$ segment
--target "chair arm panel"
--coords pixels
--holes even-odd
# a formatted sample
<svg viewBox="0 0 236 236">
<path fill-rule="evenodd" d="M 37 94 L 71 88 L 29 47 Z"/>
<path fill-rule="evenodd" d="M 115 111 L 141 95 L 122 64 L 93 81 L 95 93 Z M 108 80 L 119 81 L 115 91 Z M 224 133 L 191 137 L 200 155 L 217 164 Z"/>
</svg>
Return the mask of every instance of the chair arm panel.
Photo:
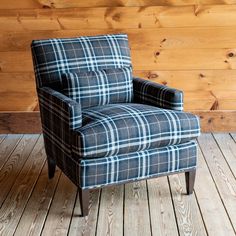
<svg viewBox="0 0 236 236">
<path fill-rule="evenodd" d="M 53 125 L 60 126 L 60 122 L 67 126 L 70 130 L 73 130 L 78 128 L 81 127 L 82 121 L 81 108 L 80 104 L 66 96 L 57 91 L 54 90 L 48 87 L 37 88 L 39 100 L 42 116 L 43 116 L 45 112 L 50 114 L 50 117 L 47 117 L 48 121 L 48 123 L 52 123 L 53 121 Z"/>
<path fill-rule="evenodd" d="M 39 99 L 41 119 L 43 130 L 46 151 L 49 156 L 56 156 L 61 155 L 60 151 L 68 155 L 71 155 L 71 145 L 73 138 L 73 131 L 81 126 L 82 122 L 81 107 L 77 102 L 67 97 L 59 92 L 47 87 L 43 87 L 37 89 Z"/>
<path fill-rule="evenodd" d="M 135 102 L 139 103 L 143 103 L 153 105 L 161 108 L 175 110 L 182 111 L 183 109 L 183 92 L 179 90 L 172 88 L 150 81 L 138 78 L 133 78 L 134 101 Z"/>
</svg>

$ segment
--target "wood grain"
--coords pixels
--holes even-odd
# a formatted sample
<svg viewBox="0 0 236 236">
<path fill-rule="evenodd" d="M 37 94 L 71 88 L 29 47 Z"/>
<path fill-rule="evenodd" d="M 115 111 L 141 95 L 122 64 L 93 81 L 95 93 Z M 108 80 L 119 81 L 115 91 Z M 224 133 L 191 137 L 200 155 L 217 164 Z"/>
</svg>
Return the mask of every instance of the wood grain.
<svg viewBox="0 0 236 236">
<path fill-rule="evenodd" d="M 48 30 L 71 29 L 122 29 L 125 24 L 126 29 L 131 28 L 142 28 L 177 27 L 192 27 L 235 26 L 236 18 L 236 5 L 206 5 L 204 6 L 183 6 L 177 7 L 161 6 L 139 7 L 112 7 L 88 8 L 54 9 L 26 9 L 0 10 L 0 23 L 2 31 Z"/>
<path fill-rule="evenodd" d="M 233 229 L 235 216 L 228 210 L 228 206 L 225 201 L 233 200 L 232 196 L 222 198 L 222 191 L 228 188 L 228 194 L 232 193 L 229 187 L 236 180 L 234 175 L 232 178 L 233 169 L 229 171 L 229 164 L 233 168 L 234 152 L 236 144 L 236 133 L 232 133 L 231 138 L 229 134 L 214 134 L 215 141 L 212 136 L 203 134 L 203 139 L 198 150 L 198 165 L 195 186 L 193 195 L 187 197 L 185 186 L 184 174 L 174 175 L 169 177 L 171 192 L 168 184 L 167 177 L 147 180 L 147 188 L 144 180 L 137 185 L 125 186 L 126 196 L 125 202 L 123 202 L 123 195 L 119 192 L 122 185 L 111 188 L 105 188 L 106 192 L 100 195 L 98 190 L 92 190 L 90 196 L 89 216 L 84 218 L 78 216 L 81 214 L 79 203 L 79 198 L 77 197 L 75 204 L 71 204 L 71 200 L 76 198 L 76 190 L 73 184 L 65 178 L 57 187 L 60 171 L 57 170 L 54 179 L 48 181 L 46 165 L 41 136 L 23 168 L 15 162 L 13 167 L 19 174 L 0 210 L 0 235 L 43 235 L 42 226 L 50 218 L 55 221 L 52 227 L 58 229 L 58 225 L 63 225 L 58 231 L 49 229 L 50 235 L 58 234 L 63 235 L 99 235 L 98 229 L 106 228 L 100 223 L 109 224 L 110 218 L 99 219 L 110 209 L 114 214 L 116 207 L 124 209 L 124 221 L 120 225 L 120 229 L 127 229 L 127 224 L 135 223 L 129 226 L 131 235 L 150 235 L 149 231 L 143 230 L 137 232 L 137 227 L 151 228 L 152 235 L 213 235 L 220 236 L 225 235 L 232 236 L 236 234 Z M 23 145 L 21 141 L 9 151 L 13 156 L 25 152 L 23 146 L 29 149 L 34 137 L 27 136 L 28 142 Z M 11 137 L 14 141 L 16 135 L 7 135 L 0 145 L 0 150 L 2 145 L 8 137 L 7 146 L 11 147 Z M 233 211 L 236 205 L 235 201 L 231 201 Z M 218 180 L 224 182 L 226 186 L 219 184 Z M 149 207 L 149 215 L 145 213 Z M 72 193 L 68 189 L 75 189 Z M 179 229 L 176 233 L 176 224 Z M 111 232 L 103 235 L 112 235 Z M 120 201 L 122 206 L 117 206 Z M 64 223 L 71 220 L 70 224 Z M 222 177 L 226 174 L 227 178 Z M 0 174 L 2 177 L 2 169 Z M 54 195 L 55 189 L 57 193 Z M 122 218 L 123 211 L 120 216 Z"/>
<path fill-rule="evenodd" d="M 4 86 L 0 86 L 0 111 L 8 111 L 10 107 L 10 109 L 16 111 L 33 111 L 35 108 L 37 104 L 37 98 L 35 86 L 35 81 L 33 73 L 3 73 L 1 74 L 0 75 L 0 83 L 5 85 Z"/>
<path fill-rule="evenodd" d="M 0 133 L 13 133 L 17 134 L 24 133 L 42 133 L 40 116 L 39 112 L 0 112 Z"/>
<path fill-rule="evenodd" d="M 150 221 L 149 216 L 148 200 L 147 195 L 146 181 L 139 181 L 141 182 L 137 182 L 126 184 L 125 186 L 124 219 L 124 234 L 125 236 L 134 235 L 144 235 L 146 236 L 151 235 Z M 135 217 L 138 215 L 140 217 Z"/>
<path fill-rule="evenodd" d="M 236 206 L 235 202 L 236 194 L 236 180 L 231 171 L 221 152 L 217 147 L 217 145 L 211 134 L 204 134 L 199 137 L 199 142 L 200 146 L 204 153 L 206 161 L 210 170 L 212 174 L 212 176 L 220 194 L 222 200 L 227 210 L 229 216 L 231 220 L 235 233 L 236 231 Z"/>
<path fill-rule="evenodd" d="M 42 137 L 40 137 L 29 158 L 26 162 L 24 166 L 21 170 L 9 193 L 0 210 L 0 234 L 11 235 L 13 234 L 16 228 L 22 214 L 35 185 L 44 163 L 45 163 L 45 156 Z"/>
<path fill-rule="evenodd" d="M 200 118 L 201 124 L 201 128 L 202 132 L 226 132 L 227 130 L 236 131 L 236 111 L 232 110 L 234 111 L 193 111 L 195 115 L 196 113 Z"/>
<path fill-rule="evenodd" d="M 98 222 L 97 235 L 122 235 L 123 233 L 123 229 L 121 226 L 123 223 L 123 204 L 124 186 L 122 185 L 121 185 L 113 187 L 107 188 L 102 189 L 101 196 L 99 215 Z"/>
<path fill-rule="evenodd" d="M 179 89 L 187 92 L 210 91 L 213 93 L 216 91 L 224 91 L 225 95 L 229 91 L 236 91 L 236 70 L 205 70 L 201 69 L 202 70 L 158 70 L 154 71 L 148 70 L 134 70 L 134 76 L 142 78 L 153 81 L 157 83 L 165 85 L 170 87 Z"/>
<path fill-rule="evenodd" d="M 140 29 L 129 29 L 124 26 L 120 29 L 89 29 L 65 30 L 61 30 L 47 31 L 49 30 L 32 31 L 2 32 L 0 36 L 0 51 L 29 51 L 31 42 L 34 39 L 59 38 L 66 38 L 84 36 L 100 35 L 103 34 L 124 32 L 128 34 L 129 42 L 132 49 L 139 49 L 141 44 L 143 48 L 170 49 L 181 49 L 214 48 L 236 48 L 236 43 L 233 37 L 236 35 L 236 31 L 235 27 L 211 27 L 189 28 L 180 28 L 176 27 L 172 28 L 162 28 Z"/>
<path fill-rule="evenodd" d="M 148 191 L 148 195 L 150 208 L 150 216 L 151 220 L 152 234 L 157 236 L 159 235 L 163 235 L 174 236 L 178 235 L 178 230 L 175 218 L 175 214 L 171 198 L 171 195 L 168 182 L 167 177 L 159 177 L 161 178 L 151 179 L 147 180 Z"/>
<path fill-rule="evenodd" d="M 236 49 L 229 48 L 223 49 L 184 49 L 186 50 L 178 49 L 164 49 L 160 50 L 153 48 L 154 49 L 142 48 L 138 49 L 131 49 L 131 57 L 134 69 L 135 70 L 192 70 L 231 69 L 236 69 L 236 56 L 231 57 L 227 56 L 232 52 L 235 52 Z M 33 70 L 31 55 L 30 51 L 14 51 L 10 52 L 0 52 L 0 64 L 2 72 L 32 72 Z M 17 60 L 12 59 L 17 57 Z"/>
<path fill-rule="evenodd" d="M 76 196 L 76 186 L 63 174 L 62 174 L 59 180 L 55 195 L 52 202 L 48 215 L 46 219 L 42 234 L 46 236 L 47 235 L 51 236 L 54 235 L 67 235 L 68 230 L 70 222 L 70 217 L 72 214 Z"/>
<path fill-rule="evenodd" d="M 24 113 L 18 112 L 10 112 L 8 113 L 0 113 L 0 133 L 40 133 L 42 132 L 39 112 L 22 112 Z M 211 110 L 213 111 L 203 110 L 190 110 L 186 112 L 194 113 L 200 117 L 201 124 L 201 128 L 202 132 L 211 132 L 213 131 L 217 132 L 232 131 L 232 132 L 236 131 L 236 111 L 217 111 Z M 8 116 L 12 124 L 10 126 L 2 121 L 8 120 Z"/>
<path fill-rule="evenodd" d="M 62 8 L 85 7 L 106 7 L 123 6 L 121 7 L 130 6 L 128 7 L 135 6 L 157 6 L 155 5 L 164 6 L 171 6 L 194 5 L 202 5 L 207 4 L 211 5 L 218 4 L 235 4 L 236 2 L 235 0 L 187 0 L 189 1 L 181 0 L 139 0 L 140 1 L 134 0 L 111 0 L 113 1 L 107 0 L 90 0 L 89 2 L 86 0 L 72 0 L 68 1 L 64 0 L 24 0 L 20 1 L 10 0 L 2 0 L 0 3 L 0 8 L 3 9 L 26 8 Z"/>
<path fill-rule="evenodd" d="M 73 236 L 82 235 L 86 236 L 87 235 L 96 235 L 96 229 L 98 213 L 99 209 L 100 197 L 100 190 L 91 190 L 90 192 L 89 207 L 89 213 L 87 217 L 80 217 L 81 213 L 80 203 L 79 199 L 79 195 L 77 193 L 77 197 L 75 205 L 72 216 L 72 218 L 69 230 L 69 236 Z"/>
<path fill-rule="evenodd" d="M 16 230 L 14 235 L 33 235 L 31 236 L 41 235 L 41 233 L 51 203 L 53 198 L 54 194 L 61 172 L 57 169 L 55 173 L 54 178 L 51 180 L 48 179 L 48 171 L 47 164 L 46 162 L 37 182 L 34 190 L 25 208 L 22 216 Z"/>
<path fill-rule="evenodd" d="M 215 139 L 225 158 L 230 169 L 234 176 L 235 178 L 236 176 L 236 144 L 233 138 L 228 134 L 220 133 L 216 133 L 212 135 Z"/>
<path fill-rule="evenodd" d="M 204 159 L 202 152 L 199 148 L 198 151 L 198 165 L 195 186 L 195 192 L 201 211 L 206 227 L 207 231 L 209 235 L 217 235 L 215 236 L 227 235 L 231 236 L 235 235 L 233 229 L 222 202 L 213 180 L 210 172 L 205 161 L 208 157 L 208 156 Z"/>
<path fill-rule="evenodd" d="M 17 145 L 21 139 L 22 137 L 22 135 L 13 135 L 9 136 L 5 136 L 7 137 L 0 143 L 0 171 L 1 169 L 7 161 L 11 154 L 14 150 Z"/>
<path fill-rule="evenodd" d="M 2 205 L 4 201 L 12 186 L 16 180 L 17 177 L 24 164 L 28 158 L 36 143 L 38 139 L 39 135 L 24 135 L 22 139 L 20 141 L 17 146 L 8 159 L 5 163 L 1 170 L 0 177 L 0 187 L 1 191 L 0 200 L 0 206 Z"/>
<path fill-rule="evenodd" d="M 185 110 L 235 110 L 236 98 L 235 92 L 236 88 L 236 70 L 211 70 L 171 71 L 142 71 L 136 70 L 133 75 L 143 78 L 175 88 L 185 91 L 184 102 L 185 100 Z M 25 72 L 23 73 L 2 73 L 0 78 L 6 86 L 4 88 L 0 88 L 0 110 L 9 111 L 30 111 L 38 109 L 35 87 L 34 76 L 32 72 Z M 22 83 L 18 86 L 14 86 L 22 79 Z M 19 100 L 19 96 L 25 98 Z M 4 123 L 8 121 L 5 119 Z M 11 127 L 13 123 L 11 120 Z"/>
<path fill-rule="evenodd" d="M 6 137 L 8 135 L 2 134 L 0 134 L 0 145 Z"/>
<path fill-rule="evenodd" d="M 201 216 L 196 199 L 194 194 L 190 195 L 186 195 L 186 188 L 184 176 L 183 174 L 178 174 L 180 175 L 172 175 L 168 177 L 169 179 L 172 195 L 174 205 L 176 214 L 179 232 L 180 235 L 207 235 Z"/>
</svg>

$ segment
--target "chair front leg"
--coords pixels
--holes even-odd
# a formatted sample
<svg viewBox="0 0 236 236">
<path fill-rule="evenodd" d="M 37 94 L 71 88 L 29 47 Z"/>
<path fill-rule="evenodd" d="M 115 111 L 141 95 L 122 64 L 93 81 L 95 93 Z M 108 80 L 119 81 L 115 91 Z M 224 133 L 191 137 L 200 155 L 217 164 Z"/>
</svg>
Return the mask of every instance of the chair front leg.
<svg viewBox="0 0 236 236">
<path fill-rule="evenodd" d="M 196 173 L 196 169 L 186 172 L 185 173 L 186 184 L 187 194 L 189 195 L 193 193 L 195 179 Z"/>
<path fill-rule="evenodd" d="M 89 211 L 89 190 L 87 189 L 84 190 L 79 187 L 78 191 L 79 191 L 80 204 L 81 208 L 82 217 L 87 216 Z"/>
<path fill-rule="evenodd" d="M 53 158 L 47 157 L 48 169 L 48 175 L 49 179 L 52 179 L 54 176 L 56 167 L 56 163 L 55 160 L 51 159 Z"/>
</svg>

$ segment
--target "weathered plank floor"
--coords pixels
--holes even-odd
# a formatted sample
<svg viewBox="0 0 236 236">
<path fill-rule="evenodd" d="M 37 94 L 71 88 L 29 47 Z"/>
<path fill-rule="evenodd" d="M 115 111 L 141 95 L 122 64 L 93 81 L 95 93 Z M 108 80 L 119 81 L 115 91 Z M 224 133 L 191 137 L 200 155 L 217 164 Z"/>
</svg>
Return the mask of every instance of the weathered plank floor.
<svg viewBox="0 0 236 236">
<path fill-rule="evenodd" d="M 79 217 L 80 213 L 79 201 L 76 187 L 58 169 L 53 180 L 48 180 L 42 136 L 38 135 L 0 135 L 0 235 L 18 235 L 22 236 L 29 235 L 119 235 L 133 236 L 138 235 L 144 236 L 153 235 L 197 235 L 228 236 L 235 235 L 236 229 L 236 134 L 203 134 L 199 139 L 199 152 L 198 167 L 194 194 L 190 196 L 186 195 L 184 174 L 175 175 L 128 184 L 121 186 L 106 188 L 100 191 L 96 190 L 90 193 L 90 212 L 88 217 L 84 218 Z"/>
</svg>

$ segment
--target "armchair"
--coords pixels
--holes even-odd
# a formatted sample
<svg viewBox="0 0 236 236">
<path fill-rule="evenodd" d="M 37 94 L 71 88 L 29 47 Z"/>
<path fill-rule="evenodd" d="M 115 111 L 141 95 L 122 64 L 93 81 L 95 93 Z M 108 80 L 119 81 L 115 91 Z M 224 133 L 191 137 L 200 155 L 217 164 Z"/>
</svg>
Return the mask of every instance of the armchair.
<svg viewBox="0 0 236 236">
<path fill-rule="evenodd" d="M 97 188 L 171 174 L 179 172 L 185 172 L 186 176 L 187 193 L 192 194 L 196 169 L 197 149 L 195 140 L 200 134 L 199 118 L 192 114 L 183 112 L 183 95 L 181 91 L 138 78 L 133 78 L 131 61 L 127 35 L 123 34 L 115 34 L 89 37 L 39 40 L 34 40 L 31 45 L 36 81 L 45 146 L 47 157 L 49 178 L 53 178 L 56 165 L 61 169 L 78 188 L 83 217 L 88 214 L 88 194 L 90 189 Z"/>
</svg>

